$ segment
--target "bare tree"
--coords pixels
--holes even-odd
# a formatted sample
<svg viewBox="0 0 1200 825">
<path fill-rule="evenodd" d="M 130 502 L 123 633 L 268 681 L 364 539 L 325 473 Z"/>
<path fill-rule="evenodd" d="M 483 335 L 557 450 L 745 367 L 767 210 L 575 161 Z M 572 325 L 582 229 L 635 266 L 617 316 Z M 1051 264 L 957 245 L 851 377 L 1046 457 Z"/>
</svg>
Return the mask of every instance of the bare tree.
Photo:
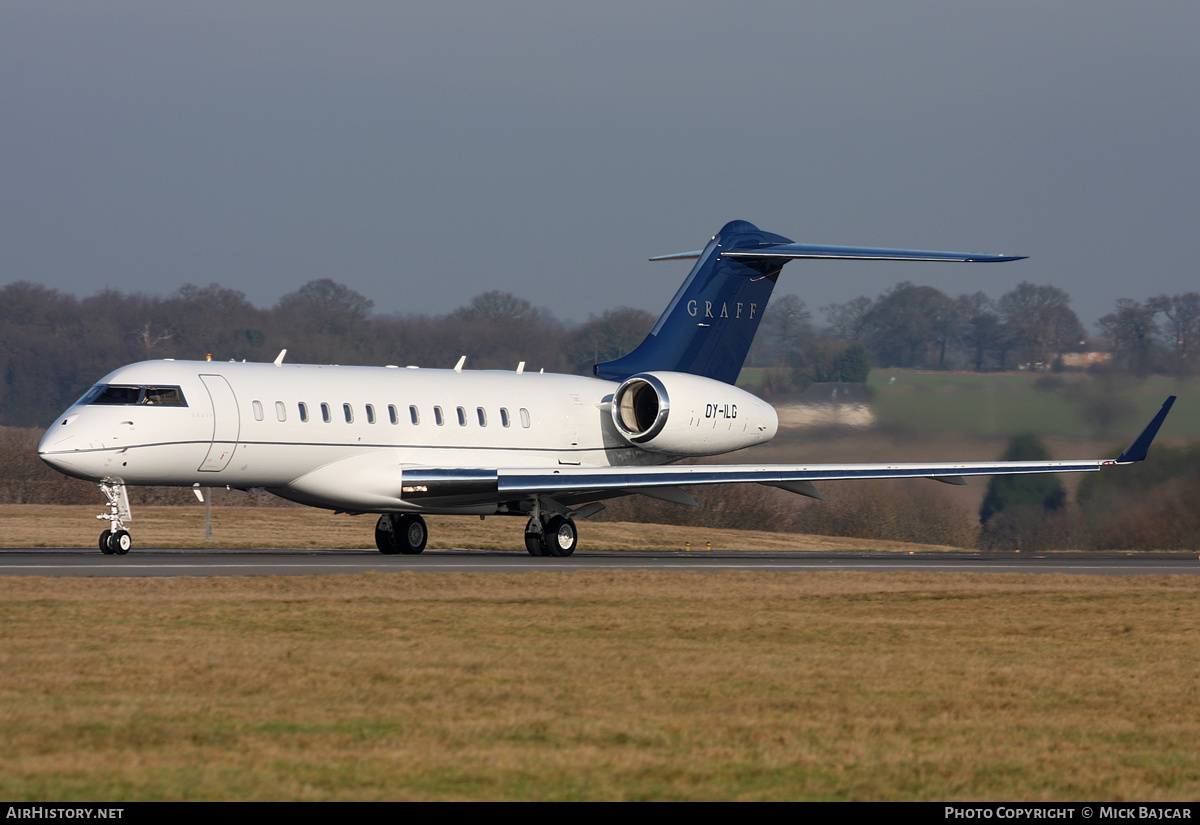
<svg viewBox="0 0 1200 825">
<path fill-rule="evenodd" d="M 605 311 L 600 317 L 590 317 L 587 323 L 571 335 L 568 346 L 570 359 L 576 370 L 584 374 L 590 374 L 592 365 L 604 361 L 618 358 L 628 353 L 640 344 L 655 323 L 656 317 L 647 311 L 628 307 L 619 307 Z"/>
<path fill-rule="evenodd" d="M 1114 355 L 1119 365 L 1139 375 L 1147 375 L 1152 370 L 1154 359 L 1154 342 L 1158 329 L 1155 319 L 1156 311 L 1149 301 L 1145 304 L 1128 299 L 1118 299 L 1116 311 L 1100 318 L 1098 324 L 1101 332 L 1113 341 Z"/>
<path fill-rule="evenodd" d="M 867 329 L 867 319 L 874 303 L 868 296 L 860 296 L 841 304 L 834 303 L 821 308 L 829 325 L 829 335 L 838 340 L 850 342 L 863 340 Z"/>
<path fill-rule="evenodd" d="M 1165 331 L 1169 337 L 1176 373 L 1183 374 L 1194 372 L 1197 368 L 1195 361 L 1195 350 L 1200 339 L 1200 294 L 1192 291 L 1181 295 L 1172 296 L 1160 295 L 1148 300 L 1147 305 L 1167 319 Z"/>
<path fill-rule="evenodd" d="M 794 295 L 784 295 L 771 302 L 764 313 L 752 350 L 751 362 L 761 366 L 800 367 L 804 360 L 804 353 L 814 337 L 810 314 L 803 300 Z"/>
<path fill-rule="evenodd" d="M 1059 288 L 1047 285 L 1040 286 L 1024 281 L 1018 287 L 1001 297 L 998 303 L 1000 317 L 1011 333 L 1021 361 L 1035 368 L 1049 368 L 1057 356 L 1075 346 L 1084 339 L 1084 330 L 1076 315 L 1069 305 L 1069 295 Z"/>
<path fill-rule="evenodd" d="M 975 371 L 980 372 L 984 370 L 990 353 L 999 369 L 1003 369 L 1006 354 L 1011 345 L 1011 337 L 1009 331 L 1001 321 L 995 305 L 984 293 L 978 292 L 970 296 L 964 295 L 956 299 L 956 307 L 960 317 L 960 337 Z"/>
<path fill-rule="evenodd" d="M 466 305 L 452 312 L 449 317 L 454 320 L 473 321 L 480 321 L 495 325 L 518 323 L 533 325 L 537 325 L 541 320 L 539 311 L 528 301 L 508 292 L 494 290 L 477 295 Z"/>
<path fill-rule="evenodd" d="M 956 317 L 953 301 L 941 291 L 929 286 L 918 286 L 908 282 L 902 282 L 877 300 L 866 318 L 867 340 L 872 362 L 882 366 L 913 367 L 945 367 L 947 347 L 956 334 Z"/>
</svg>

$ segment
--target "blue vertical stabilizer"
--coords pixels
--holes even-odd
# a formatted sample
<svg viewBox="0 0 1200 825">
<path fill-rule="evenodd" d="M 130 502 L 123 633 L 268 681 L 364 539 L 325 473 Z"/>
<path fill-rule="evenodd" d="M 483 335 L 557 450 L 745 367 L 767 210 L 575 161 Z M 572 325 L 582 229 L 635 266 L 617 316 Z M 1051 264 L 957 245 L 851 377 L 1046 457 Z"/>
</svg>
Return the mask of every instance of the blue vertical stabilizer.
<svg viewBox="0 0 1200 825">
<path fill-rule="evenodd" d="M 676 371 L 712 378 L 732 385 L 737 379 L 780 271 L 787 259 L 722 257 L 722 253 L 730 250 L 765 249 L 791 242 L 784 237 L 762 231 L 746 221 L 734 221 L 725 225 L 705 248 L 685 281 L 644 341 L 632 352 L 620 358 L 595 365 L 594 372 L 597 377 L 619 381 L 636 373 L 652 370 Z"/>
</svg>

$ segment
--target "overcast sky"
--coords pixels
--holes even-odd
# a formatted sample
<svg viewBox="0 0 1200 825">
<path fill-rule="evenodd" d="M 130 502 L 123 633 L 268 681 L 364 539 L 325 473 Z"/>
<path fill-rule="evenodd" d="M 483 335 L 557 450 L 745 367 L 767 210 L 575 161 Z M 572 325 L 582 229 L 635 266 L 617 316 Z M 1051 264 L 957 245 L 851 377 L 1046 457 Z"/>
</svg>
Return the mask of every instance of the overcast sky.
<svg viewBox="0 0 1200 825">
<path fill-rule="evenodd" d="M 729 219 L 745 219 L 797 241 L 1026 254 L 1031 260 L 1001 265 L 797 262 L 785 268 L 779 290 L 804 297 L 811 311 L 908 280 L 956 294 L 983 290 L 995 299 L 1023 280 L 1062 287 L 1089 328 L 1120 299 L 1199 290 L 1193 252 L 1200 222 L 1200 6 L 1198 2 L 778 2 L 735 4 L 726 2 L 138 3 L 0 3 L 0 285 L 24 279 L 85 297 L 105 288 L 168 295 L 184 283 L 232 286 L 262 307 L 313 279 L 330 277 L 369 297 L 380 313 L 445 313 L 487 289 L 507 290 L 576 322 L 619 304 L 660 312 L 686 273 L 687 263 L 647 263 L 651 255 L 697 249 Z"/>
</svg>

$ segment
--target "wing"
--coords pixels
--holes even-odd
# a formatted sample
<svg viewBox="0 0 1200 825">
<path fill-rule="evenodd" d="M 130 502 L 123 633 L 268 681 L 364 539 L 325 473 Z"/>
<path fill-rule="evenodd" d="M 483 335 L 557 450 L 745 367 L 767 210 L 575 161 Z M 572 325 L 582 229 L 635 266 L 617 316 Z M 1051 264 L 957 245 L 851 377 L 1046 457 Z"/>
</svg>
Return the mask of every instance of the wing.
<svg viewBox="0 0 1200 825">
<path fill-rule="evenodd" d="M 566 467 L 494 469 L 451 469 L 407 467 L 403 470 L 404 498 L 433 507 L 465 506 L 486 501 L 515 502 L 537 499 L 562 508 L 635 493 L 684 504 L 695 504 L 685 487 L 734 483 L 758 483 L 823 500 L 813 482 L 859 479 L 926 478 L 961 486 L 969 476 L 1091 472 L 1105 467 L 1145 460 L 1149 447 L 1176 398 L 1171 395 L 1140 435 L 1115 459 L 1091 459 L 1071 461 L 960 462 L 875 464 L 758 465 L 675 465 L 648 467 Z"/>
<path fill-rule="evenodd" d="M 660 492 L 669 497 L 668 489 L 734 483 L 756 483 L 780 488 L 819 499 L 824 499 L 812 482 L 860 479 L 927 478 L 957 485 L 966 484 L 966 477 L 977 475 L 1087 472 L 1119 463 L 1112 459 L 1081 461 L 898 464 L 794 465 L 696 465 L 626 468 L 588 468 L 564 467 L 497 471 L 497 488 L 502 497 L 523 498 L 541 494 L 569 496 L 573 500 L 584 501 L 611 493 Z"/>
</svg>

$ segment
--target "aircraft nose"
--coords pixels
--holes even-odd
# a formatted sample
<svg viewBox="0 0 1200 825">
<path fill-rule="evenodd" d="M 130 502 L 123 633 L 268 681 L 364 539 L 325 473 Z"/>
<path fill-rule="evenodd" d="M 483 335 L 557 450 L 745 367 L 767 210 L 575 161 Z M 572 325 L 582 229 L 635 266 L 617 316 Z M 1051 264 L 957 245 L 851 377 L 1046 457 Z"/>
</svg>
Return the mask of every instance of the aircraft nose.
<svg viewBox="0 0 1200 825">
<path fill-rule="evenodd" d="M 69 428 L 77 416 L 64 416 L 55 422 L 44 434 L 38 445 L 38 455 L 43 456 L 64 449 L 69 449 L 68 444 L 73 438 L 73 434 Z"/>
<path fill-rule="evenodd" d="M 39 458 L 51 467 L 65 474 L 79 476 L 83 470 L 82 459 L 85 454 L 79 452 L 76 446 L 82 442 L 68 429 L 76 416 L 61 418 L 44 434 L 37 448 Z"/>
<path fill-rule="evenodd" d="M 96 459 L 95 454 L 89 451 L 43 449 L 39 447 L 38 454 L 40 459 L 54 469 L 66 475 L 87 480 L 94 480 L 97 476 L 99 471 L 95 465 Z"/>
<path fill-rule="evenodd" d="M 41 460 L 54 469 L 64 473 L 68 472 L 68 463 L 64 458 L 64 454 L 54 452 L 44 449 L 39 446 L 38 455 Z"/>
</svg>

